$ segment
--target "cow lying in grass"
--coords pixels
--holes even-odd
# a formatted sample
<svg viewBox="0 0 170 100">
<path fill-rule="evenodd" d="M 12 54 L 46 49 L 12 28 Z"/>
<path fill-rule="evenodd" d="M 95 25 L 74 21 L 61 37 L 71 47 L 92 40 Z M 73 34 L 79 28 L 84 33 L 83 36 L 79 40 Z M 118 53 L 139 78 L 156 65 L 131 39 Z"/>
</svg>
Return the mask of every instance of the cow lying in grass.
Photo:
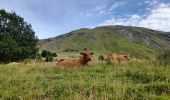
<svg viewBox="0 0 170 100">
<path fill-rule="evenodd" d="M 126 61 L 129 61 L 130 59 L 129 55 L 115 54 L 109 54 L 107 58 L 106 59 L 107 62 L 113 61 L 117 61 L 119 63 Z"/>
<path fill-rule="evenodd" d="M 63 67 L 61 66 L 70 67 L 77 67 L 84 66 L 88 65 L 88 62 L 91 61 L 91 56 L 95 53 L 86 51 L 81 53 L 79 53 L 83 56 L 81 58 L 77 60 L 71 59 L 62 59 L 58 61 L 57 66 Z"/>
</svg>

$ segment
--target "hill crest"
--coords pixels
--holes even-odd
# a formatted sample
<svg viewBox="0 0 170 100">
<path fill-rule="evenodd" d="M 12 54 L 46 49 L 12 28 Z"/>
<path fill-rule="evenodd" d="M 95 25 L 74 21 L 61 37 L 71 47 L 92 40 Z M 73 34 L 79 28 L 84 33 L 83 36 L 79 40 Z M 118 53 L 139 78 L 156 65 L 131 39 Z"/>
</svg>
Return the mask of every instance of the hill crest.
<svg viewBox="0 0 170 100">
<path fill-rule="evenodd" d="M 39 48 L 40 46 L 40 50 L 46 49 L 51 51 L 60 52 L 76 52 L 80 51 L 84 48 L 89 48 L 89 49 L 99 53 L 115 52 L 116 53 L 127 53 L 135 56 L 139 56 L 139 55 L 144 57 L 151 56 L 156 52 L 154 51 L 163 48 L 170 48 L 170 33 L 166 32 L 157 31 L 140 27 L 124 26 L 120 26 L 116 25 L 118 26 L 106 26 L 98 27 L 91 29 L 84 28 L 77 30 L 61 35 L 52 38 L 40 40 L 38 43 Z"/>
</svg>

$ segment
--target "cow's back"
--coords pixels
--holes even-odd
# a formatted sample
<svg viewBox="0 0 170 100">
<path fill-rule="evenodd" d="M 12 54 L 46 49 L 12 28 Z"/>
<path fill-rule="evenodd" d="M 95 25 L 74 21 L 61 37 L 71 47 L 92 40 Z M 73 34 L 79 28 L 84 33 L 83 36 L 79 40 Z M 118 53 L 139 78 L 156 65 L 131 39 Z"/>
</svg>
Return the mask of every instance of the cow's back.
<svg viewBox="0 0 170 100">
<path fill-rule="evenodd" d="M 128 61 L 129 60 L 129 56 L 128 55 L 116 54 L 109 54 L 106 60 L 109 61 L 115 61 L 119 62 Z"/>
<path fill-rule="evenodd" d="M 57 63 L 57 66 L 63 67 L 61 66 L 70 67 L 77 67 L 81 66 L 81 64 L 79 60 L 65 60 L 67 59 L 60 61 Z"/>
</svg>

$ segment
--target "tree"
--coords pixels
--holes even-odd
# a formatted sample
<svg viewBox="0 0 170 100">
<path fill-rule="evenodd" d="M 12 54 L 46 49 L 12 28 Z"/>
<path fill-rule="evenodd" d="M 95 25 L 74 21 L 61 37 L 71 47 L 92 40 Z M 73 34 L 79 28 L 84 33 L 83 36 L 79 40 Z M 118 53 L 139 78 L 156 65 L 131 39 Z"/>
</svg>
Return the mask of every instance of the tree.
<svg viewBox="0 0 170 100">
<path fill-rule="evenodd" d="M 31 25 L 24 21 L 24 19 L 17 15 L 16 14 L 15 12 L 11 13 L 9 13 L 4 10 L 0 10 L 0 62 L 1 62 L 20 61 L 28 58 L 32 58 L 36 57 L 36 54 L 38 50 L 36 47 L 36 43 L 38 40 L 36 36 L 35 37 L 35 33 L 32 29 Z"/>
</svg>

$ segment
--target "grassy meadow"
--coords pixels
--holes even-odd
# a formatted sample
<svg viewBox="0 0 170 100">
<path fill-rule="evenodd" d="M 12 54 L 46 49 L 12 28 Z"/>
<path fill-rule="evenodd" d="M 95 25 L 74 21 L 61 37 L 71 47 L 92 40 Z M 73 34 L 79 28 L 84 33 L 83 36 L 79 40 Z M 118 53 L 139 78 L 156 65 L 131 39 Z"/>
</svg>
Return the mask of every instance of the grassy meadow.
<svg viewBox="0 0 170 100">
<path fill-rule="evenodd" d="M 50 25 L 55 26 L 56 18 L 61 18 L 56 16 L 57 13 L 65 18 L 67 18 L 66 14 L 67 10 L 69 11 L 68 15 L 71 16 L 71 13 L 77 15 L 76 13 L 79 9 L 76 10 L 78 0 L 77 0 L 75 4 L 70 1 L 71 5 L 70 7 L 68 2 L 65 6 L 60 8 L 64 8 L 64 13 L 61 15 L 62 9 L 57 8 L 58 12 L 49 10 L 50 14 L 48 12 L 45 2 L 39 5 L 45 4 L 45 12 L 40 18 L 42 22 L 33 26 L 41 25 L 38 27 L 32 27 L 30 22 L 26 22 L 20 15 L 26 14 L 26 12 L 18 15 L 13 8 L 11 12 L 6 12 L 5 8 L 0 9 L 0 100 L 170 100 L 170 65 L 170 41 L 170 32 L 155 31 L 155 30 L 139 27 L 114 25 L 103 26 L 91 28 L 90 22 L 84 24 L 80 24 L 81 20 L 85 21 L 90 18 L 95 18 L 91 16 L 92 17 L 84 18 L 88 16 L 79 16 L 78 21 L 73 20 L 75 26 L 66 20 L 59 22 L 60 26 L 56 25 L 56 32 L 52 32 Z M 90 51 L 95 52 L 88 66 L 76 68 L 72 68 L 60 67 L 56 65 L 58 60 L 62 58 L 67 59 L 80 59 L 80 54 L 85 48 Z M 115 62 L 107 63 L 104 61 L 98 61 L 98 58 L 102 57 L 104 59 L 111 53 L 130 55 L 131 61 L 121 63 Z M 10 7 L 18 9 L 22 7 L 22 12 L 25 6 L 28 13 L 34 16 L 29 16 L 29 18 L 34 17 L 38 18 L 42 11 L 37 4 L 34 8 L 34 3 L 28 3 L 28 8 L 25 2 L 23 6 L 19 2 L 19 7 L 11 0 L 13 5 Z M 108 7 L 113 6 L 111 4 L 101 9 L 95 10 L 89 13 L 96 13 L 97 17 L 96 18 L 102 19 L 111 18 L 107 16 L 111 14 Z M 83 7 L 88 7 L 87 11 L 93 7 L 91 2 L 80 3 L 80 4 L 83 8 L 80 9 L 86 12 Z M 75 29 L 85 26 L 89 26 L 89 28 L 80 29 L 64 34 L 59 35 L 60 31 L 67 31 L 71 29 Z M 39 40 L 38 37 L 42 38 L 49 37 L 50 32 L 57 33 L 58 36 Z M 99 10 L 109 11 L 109 13 L 101 16 L 97 14 Z M 38 31 L 38 29 L 42 29 L 43 24 L 43 17 L 45 13 L 46 20 L 44 30 Z M 129 56 L 120 55 L 118 60 L 128 60 Z M 89 54 L 83 54 L 84 61 L 81 63 L 85 65 Z M 37 13 L 39 8 L 41 12 L 36 15 L 30 11 L 35 9 Z M 94 26 L 98 21 L 97 19 L 91 20 Z M 72 25 L 74 26 L 63 28 L 62 27 L 62 22 L 65 27 L 65 25 Z M 165 4 L 161 2 L 160 3 L 160 8 L 164 8 Z M 153 11 L 151 9 L 151 16 L 154 11 L 158 10 L 154 7 Z M 72 12 L 71 9 L 67 9 L 67 7 L 76 9 Z M 50 19 L 55 15 L 55 20 Z M 131 15 L 126 17 L 131 19 Z M 3 2 L 0 6 L 6 4 Z M 82 6 L 86 4 L 91 6 Z M 35 33 L 45 33 L 43 34 L 37 34 Z M 160 66 L 164 64 L 168 66 Z M 147 3 L 148 7 L 151 4 Z M 143 19 L 147 19 L 148 13 L 147 16 Z M 75 19 L 73 15 L 71 18 Z M 128 9 L 124 10 L 128 12 Z M 8 8 L 8 6 L 3 6 Z M 31 20 L 37 22 L 36 20 Z M 167 7 L 169 7 L 168 3 Z"/>
<path fill-rule="evenodd" d="M 132 62 L 120 64 L 114 63 L 108 64 L 101 62 L 97 64 L 92 64 L 86 67 L 69 69 L 68 68 L 58 69 L 55 62 L 48 63 L 44 62 L 35 62 L 23 64 L 16 64 L 0 65 L 0 99 L 7 100 L 64 100 L 62 99 L 69 100 L 128 100 L 170 100 L 170 66 L 158 66 L 153 63 L 147 61 L 143 62 L 137 62 Z"/>
</svg>

